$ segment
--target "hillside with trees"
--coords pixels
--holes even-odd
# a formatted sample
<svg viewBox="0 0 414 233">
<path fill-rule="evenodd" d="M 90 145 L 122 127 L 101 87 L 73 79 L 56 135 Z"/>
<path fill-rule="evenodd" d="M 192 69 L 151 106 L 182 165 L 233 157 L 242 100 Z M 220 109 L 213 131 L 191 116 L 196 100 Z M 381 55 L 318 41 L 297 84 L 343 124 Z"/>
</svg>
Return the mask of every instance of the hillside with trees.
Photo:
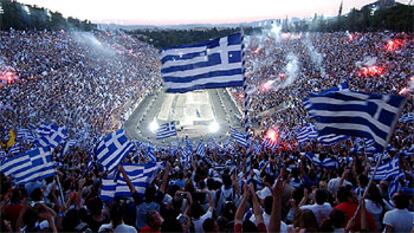
<svg viewBox="0 0 414 233">
<path fill-rule="evenodd" d="M 380 9 L 376 9 L 372 7 L 373 3 L 358 10 L 354 8 L 348 14 L 342 15 L 342 5 L 339 6 L 338 16 L 328 18 L 321 15 L 316 15 L 311 19 L 297 19 L 293 20 L 285 19 L 278 19 L 273 22 L 280 24 L 283 32 L 335 32 L 339 31 L 360 32 L 375 32 L 382 31 L 405 32 L 414 32 L 414 6 L 407 5 L 396 3 L 395 5 Z M 163 48 L 175 46 L 181 44 L 186 44 L 198 42 L 212 38 L 224 36 L 241 30 L 235 24 L 235 28 L 204 28 L 184 30 L 171 30 L 165 29 L 161 30 L 153 29 L 142 29 L 133 31 L 128 33 L 138 35 L 144 40 L 158 48 Z M 259 32 L 264 28 L 253 26 L 246 24 L 245 33 L 248 34 L 255 32 Z"/>
<path fill-rule="evenodd" d="M 87 20 L 82 21 L 71 17 L 65 18 L 58 12 L 53 12 L 47 9 L 41 7 L 26 5 L 15 1 L 7 0 L 0 0 L 0 30 L 8 30 L 12 28 L 16 30 L 75 30 L 89 31 L 97 28 L 96 25 Z"/>
</svg>

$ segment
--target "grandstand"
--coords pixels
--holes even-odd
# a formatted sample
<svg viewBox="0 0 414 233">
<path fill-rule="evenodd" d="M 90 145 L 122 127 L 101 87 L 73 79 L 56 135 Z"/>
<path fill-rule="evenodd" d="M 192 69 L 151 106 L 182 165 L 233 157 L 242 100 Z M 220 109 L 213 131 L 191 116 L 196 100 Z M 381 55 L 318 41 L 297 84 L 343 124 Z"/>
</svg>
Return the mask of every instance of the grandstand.
<svg viewBox="0 0 414 233">
<path fill-rule="evenodd" d="M 146 36 L 120 31 L 99 31 L 88 21 L 64 20 L 59 13 L 53 13 L 54 18 L 41 30 L 16 30 L 8 28 L 0 33 L 0 232 L 131 232 L 333 232 L 414 232 L 414 33 L 385 31 L 375 32 L 290 32 L 277 22 L 263 22 L 249 34 L 236 33 L 222 37 L 222 33 L 233 33 L 233 29 L 217 32 L 216 27 L 207 33 L 194 31 L 204 36 L 220 35 L 220 39 L 174 49 L 160 57 L 160 50 L 153 46 L 181 42 L 192 37 L 176 40 L 165 35 L 181 36 L 180 30 L 167 33 L 146 31 Z M 0 0 L 0 16 L 21 11 L 24 23 L 7 21 L 7 26 L 18 24 L 18 29 L 34 29 L 40 21 L 27 21 L 27 17 L 47 19 L 50 11 L 36 7 L 30 7 L 11 0 Z M 339 15 L 336 23 L 344 22 L 363 12 L 350 11 L 349 17 Z M 71 22 L 90 32 L 66 30 Z M 165 93 L 172 82 L 175 86 L 175 92 L 195 90 L 183 93 Z M 375 14 L 399 9 L 399 4 L 394 7 L 386 7 Z M 402 22 L 397 28 L 404 28 L 412 22 Z M 191 51 L 181 55 L 182 49 Z M 163 58 L 169 62 L 169 71 Z M 395 3 L 389 0 L 378 2 Z"/>
</svg>

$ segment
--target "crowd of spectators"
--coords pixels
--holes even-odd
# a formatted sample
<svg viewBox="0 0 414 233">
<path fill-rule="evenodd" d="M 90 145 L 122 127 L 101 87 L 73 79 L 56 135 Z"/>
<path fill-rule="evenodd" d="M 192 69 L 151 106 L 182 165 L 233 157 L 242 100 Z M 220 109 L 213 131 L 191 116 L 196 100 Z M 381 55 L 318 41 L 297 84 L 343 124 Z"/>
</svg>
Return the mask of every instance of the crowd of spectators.
<svg viewBox="0 0 414 233">
<path fill-rule="evenodd" d="M 155 155 L 157 161 L 166 164 L 143 191 L 133 186 L 122 164 L 150 162 L 145 149 L 132 151 L 117 168 L 117 172 L 126 180 L 130 195 L 103 202 L 101 195 L 102 179 L 108 174 L 98 163 L 91 163 L 93 156 L 86 144 L 79 143 L 67 153 L 62 154 L 63 146 L 57 147 L 53 153 L 57 171 L 57 176 L 22 184 L 15 184 L 12 177 L 1 175 L 0 211 L 2 232 L 382 232 L 414 232 L 414 188 L 413 123 L 399 124 L 384 159 L 399 158 L 399 189 L 391 194 L 390 190 L 395 181 L 385 179 L 369 182 L 371 169 L 375 164 L 375 156 L 359 149 L 361 145 L 352 139 L 324 147 L 312 142 L 299 146 L 292 137 L 275 149 L 261 146 L 260 137 L 269 126 L 276 125 L 282 131 L 292 131 L 308 122 L 301 100 L 310 92 L 316 92 L 348 80 L 351 89 L 368 92 L 398 94 L 414 73 L 413 60 L 414 44 L 412 35 L 381 33 L 357 34 L 333 33 L 296 36 L 290 39 L 270 37 L 251 37 L 246 56 L 248 81 L 258 89 L 252 95 L 252 110 L 258 113 L 271 112 L 261 118 L 261 114 L 253 116 L 255 135 L 250 171 L 246 165 L 246 149 L 233 141 L 220 145 L 211 140 L 206 144 L 206 154 L 201 154 L 194 146 L 189 160 L 183 162 L 184 150 L 180 149 L 189 141 L 157 148 Z M 0 32 L 0 45 L 1 59 L 14 70 L 19 79 L 13 84 L 0 89 L 1 108 L 0 123 L 4 129 L 27 127 L 42 121 L 54 121 L 69 128 L 72 138 L 88 141 L 122 124 L 125 103 L 141 98 L 158 87 L 160 83 L 157 49 L 121 33 L 16 32 Z M 300 68 L 294 83 L 277 89 L 279 81 L 275 82 L 270 90 L 261 89 L 262 84 L 271 79 L 278 79 L 285 70 L 287 53 L 296 54 Z M 355 63 L 367 56 L 377 57 L 377 64 L 385 67 L 384 74 L 371 77 L 359 77 Z M 319 154 L 319 159 L 332 157 L 338 160 L 338 166 L 334 169 L 317 166 L 305 156 L 305 152 Z M 384 45 L 395 36 L 407 39 L 405 45 L 397 51 L 384 51 Z M 308 41 L 322 55 L 323 61 L 320 67 L 309 51 Z M 289 107 L 283 111 L 269 111 L 285 102 Z M 413 112 L 412 96 L 403 112 Z M 242 93 L 236 90 L 234 94 L 237 100 Z"/>
<path fill-rule="evenodd" d="M 270 32 L 251 36 L 248 41 L 249 45 L 245 55 L 247 80 L 255 92 L 250 92 L 252 101 L 249 107 L 251 111 L 258 114 L 252 114 L 251 118 L 257 129 L 266 130 L 272 125 L 288 131 L 293 131 L 310 122 L 302 101 L 311 93 L 316 93 L 333 87 L 347 81 L 350 90 L 368 93 L 389 94 L 398 94 L 404 92 L 408 100 L 403 110 L 403 114 L 413 112 L 414 108 L 413 94 L 414 90 L 414 84 L 410 84 L 414 78 L 414 35 L 404 33 L 350 33 L 346 32 L 328 33 L 302 33 L 296 34 L 276 32 L 270 29 Z M 400 124 L 397 127 L 396 139 L 410 142 L 414 140 L 412 133 L 414 129 L 412 125 Z M 243 90 L 234 90 L 233 93 L 236 100 L 243 106 Z M 362 75 L 363 68 L 373 67 L 377 71 Z M 294 54 L 297 60 L 293 63 L 288 54 Z M 293 65 L 297 66 L 297 72 L 293 72 L 288 68 Z M 407 91 L 402 91 L 405 87 Z"/>
<path fill-rule="evenodd" d="M 43 121 L 53 121 L 59 125 L 65 125 L 79 142 L 90 142 L 90 139 L 121 126 L 126 117 L 124 115 L 134 104 L 161 84 L 158 63 L 158 50 L 149 45 L 122 33 L 98 32 L 93 33 L 60 31 L 52 32 L 1 31 L 0 36 L 0 59 L 4 65 L 0 69 L 10 69 L 15 75 L 14 85 L 7 85 L 0 89 L 0 107 L 2 111 L 0 118 L 0 123 L 3 129 L 16 129 L 20 127 L 27 128 L 31 125 L 35 125 Z"/>
</svg>

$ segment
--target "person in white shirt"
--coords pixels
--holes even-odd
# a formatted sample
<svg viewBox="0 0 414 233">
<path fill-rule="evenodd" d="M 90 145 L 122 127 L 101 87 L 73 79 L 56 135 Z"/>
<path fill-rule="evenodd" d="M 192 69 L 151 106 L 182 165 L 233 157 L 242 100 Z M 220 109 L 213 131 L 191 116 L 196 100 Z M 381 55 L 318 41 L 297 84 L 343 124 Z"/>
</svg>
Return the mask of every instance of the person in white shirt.
<svg viewBox="0 0 414 233">
<path fill-rule="evenodd" d="M 395 209 L 386 212 L 383 219 L 383 223 L 385 226 L 384 232 L 388 233 L 389 232 L 410 232 L 414 227 L 414 214 L 408 211 L 407 207 L 409 206 L 409 198 L 405 195 L 400 193 L 396 193 L 393 198 L 393 202 L 395 206 Z"/>
<path fill-rule="evenodd" d="M 207 211 L 203 214 L 202 212 L 202 208 L 199 204 L 195 203 L 191 206 L 191 213 L 193 214 L 193 218 L 192 220 L 194 227 L 195 232 L 204 232 L 203 227 L 203 225 L 204 221 L 208 219 L 213 217 L 214 205 L 214 203 L 211 196 L 211 193 L 207 191 L 204 191 L 205 195 L 206 194 L 209 201 L 209 207 Z"/>
<path fill-rule="evenodd" d="M 327 190 L 319 189 L 315 191 L 315 202 L 317 203 L 310 205 L 304 205 L 299 208 L 302 210 L 308 209 L 312 211 L 316 218 L 319 226 L 320 226 L 323 221 L 328 218 L 330 213 L 332 210 L 332 208 L 328 201 L 327 203 L 328 195 L 326 191 Z"/>
<path fill-rule="evenodd" d="M 348 175 L 350 171 L 347 169 L 343 172 L 342 177 L 341 176 L 340 178 L 338 173 L 338 177 L 334 178 L 330 180 L 329 179 L 328 186 L 328 191 L 331 193 L 335 193 L 337 192 L 339 187 L 342 186 L 352 186 L 352 183 L 346 180 L 346 178 Z"/>
<path fill-rule="evenodd" d="M 104 224 L 99 228 L 98 232 L 101 233 L 107 232 L 120 233 L 137 233 L 137 231 L 134 227 L 127 225 L 123 223 L 123 217 L 124 211 L 120 203 L 115 202 L 115 203 L 111 205 L 110 210 L 110 216 L 111 222 L 108 224 Z"/>
<path fill-rule="evenodd" d="M 367 197 L 366 197 L 365 201 L 365 205 L 367 210 L 373 217 L 375 222 L 376 228 L 377 229 L 382 229 L 382 222 L 381 224 L 382 217 L 384 210 L 384 203 L 380 192 L 376 185 L 371 185 L 368 189 Z"/>
</svg>

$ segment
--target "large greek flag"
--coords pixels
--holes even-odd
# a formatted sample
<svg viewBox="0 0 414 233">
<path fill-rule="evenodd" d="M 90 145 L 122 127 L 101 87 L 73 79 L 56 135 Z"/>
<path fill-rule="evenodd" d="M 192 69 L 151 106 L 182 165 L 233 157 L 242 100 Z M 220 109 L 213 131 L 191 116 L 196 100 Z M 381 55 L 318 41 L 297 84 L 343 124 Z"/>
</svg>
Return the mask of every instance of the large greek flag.
<svg viewBox="0 0 414 233">
<path fill-rule="evenodd" d="M 158 173 L 159 169 L 163 167 L 162 163 L 151 162 L 146 164 L 123 164 L 123 168 L 134 186 L 136 190 L 139 194 L 144 194 L 145 190 L 148 186 L 153 180 Z M 101 198 L 106 201 L 111 199 L 115 197 L 131 197 L 131 192 L 122 174 L 118 173 L 114 173 L 109 175 L 102 180 L 101 194 Z M 115 175 L 118 177 L 113 177 L 110 175 Z"/>
<path fill-rule="evenodd" d="M 13 177 L 16 184 L 31 182 L 38 179 L 42 179 L 51 176 L 55 175 L 54 163 L 52 159 L 52 151 L 50 147 L 47 148 L 38 148 L 32 149 L 26 152 L 8 159 L 4 160 L 1 164 L 0 168 L 0 172 L 5 174 L 5 175 Z"/>
<path fill-rule="evenodd" d="M 309 112 L 310 116 L 316 120 L 316 125 L 319 136 L 329 135 L 329 134 L 353 136 L 374 139 L 375 145 L 378 149 L 382 149 L 386 147 L 395 125 L 399 118 L 399 115 L 405 102 L 405 97 L 389 95 L 367 94 L 343 90 L 345 91 L 332 92 L 321 94 L 313 94 L 307 99 L 305 107 Z"/>
<path fill-rule="evenodd" d="M 98 162 L 104 166 L 108 171 L 112 171 L 122 160 L 129 152 L 133 148 L 133 144 L 129 140 L 125 134 L 125 130 L 121 129 L 110 134 L 105 136 L 99 143 L 96 148 L 95 153 Z"/>
<path fill-rule="evenodd" d="M 242 52 L 242 38 L 240 33 L 236 33 L 222 38 L 213 39 L 196 44 L 188 45 L 184 45 L 163 50 L 161 56 L 161 64 L 162 62 L 161 72 L 166 90 L 166 92 L 175 93 L 182 93 L 195 90 L 217 88 L 243 86 Z"/>
</svg>

